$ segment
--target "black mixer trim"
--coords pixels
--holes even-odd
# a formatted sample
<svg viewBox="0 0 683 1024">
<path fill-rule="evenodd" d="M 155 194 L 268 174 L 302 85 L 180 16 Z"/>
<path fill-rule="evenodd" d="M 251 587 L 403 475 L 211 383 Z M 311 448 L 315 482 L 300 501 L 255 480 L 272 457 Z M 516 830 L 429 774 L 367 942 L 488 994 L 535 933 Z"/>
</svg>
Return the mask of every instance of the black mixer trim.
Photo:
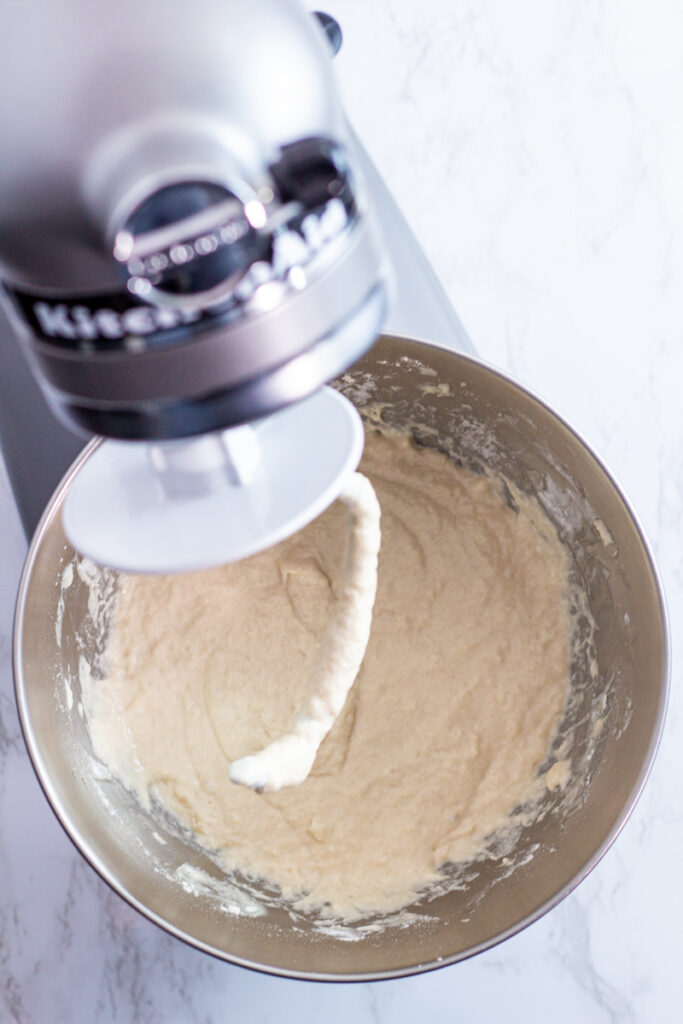
<svg viewBox="0 0 683 1024">
<path fill-rule="evenodd" d="M 330 242 L 355 224 L 358 212 L 347 181 L 319 140 L 306 140 L 301 143 L 283 148 L 281 161 L 272 168 L 274 180 L 295 214 L 289 223 L 280 224 L 272 238 L 261 238 L 262 252 L 249 252 L 251 266 L 247 265 L 241 278 L 218 307 L 147 303 L 128 286 L 118 291 L 73 296 L 25 290 L 0 281 L 15 310 L 37 340 L 66 351 L 87 355 L 95 352 L 138 351 L 161 348 L 185 338 L 188 327 L 225 325 L 231 323 L 244 312 L 244 306 L 259 286 L 274 280 L 286 281 L 291 271 L 297 268 L 308 270 Z M 301 194 L 293 193 L 298 184 Z"/>
<path fill-rule="evenodd" d="M 76 352 L 111 351 L 123 348 L 154 347 L 174 341 L 181 329 L 191 324 L 225 319 L 225 311 L 217 312 L 154 306 L 137 301 L 125 291 L 102 294 L 68 297 L 26 292 L 4 284 L 3 288 L 18 312 L 36 338 L 61 348 Z"/>
</svg>

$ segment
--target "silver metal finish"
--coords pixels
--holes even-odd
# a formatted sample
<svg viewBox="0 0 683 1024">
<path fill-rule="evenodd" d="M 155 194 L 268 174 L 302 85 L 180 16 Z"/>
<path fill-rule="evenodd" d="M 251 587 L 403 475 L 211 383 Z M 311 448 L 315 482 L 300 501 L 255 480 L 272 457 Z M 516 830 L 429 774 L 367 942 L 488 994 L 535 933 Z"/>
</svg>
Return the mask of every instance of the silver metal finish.
<svg viewBox="0 0 683 1024">
<path fill-rule="evenodd" d="M 515 850 L 473 865 L 467 887 L 412 909 L 428 916 L 417 926 L 377 933 L 352 943 L 317 933 L 305 916 L 294 922 L 286 909 L 270 909 L 264 918 L 226 914 L 216 895 L 194 896 L 173 879 L 177 867 L 188 862 L 219 878 L 220 872 L 188 843 L 143 812 L 130 794 L 95 772 L 85 723 L 77 713 L 79 635 L 89 658 L 97 654 L 94 633 L 87 630 L 87 589 L 76 576 L 66 595 L 59 648 L 55 633 L 60 574 L 73 555 L 62 532 L 60 510 L 77 466 L 64 479 L 38 527 L 21 582 L 15 626 L 14 653 L 17 698 L 24 735 L 41 784 L 60 821 L 83 854 L 113 888 L 150 919 L 197 948 L 242 965 L 299 978 L 367 980 L 407 975 L 451 963 L 486 949 L 524 927 L 557 903 L 590 871 L 616 837 L 637 800 L 655 755 L 665 712 L 669 670 L 667 629 L 661 590 L 649 550 L 637 522 L 612 478 L 580 438 L 544 404 L 501 374 L 465 356 L 403 339 L 385 337 L 338 385 L 350 397 L 363 395 L 382 409 L 388 424 L 410 424 L 423 443 L 434 442 L 434 429 L 457 458 L 476 467 L 484 461 L 506 474 L 524 493 L 539 493 L 567 546 L 597 625 L 594 641 L 598 672 L 593 679 L 583 658 L 573 664 L 572 765 L 583 798 L 571 803 L 558 792 L 548 793 L 543 820 L 521 830 Z M 591 714 L 605 700 L 604 725 L 598 735 L 591 728 Z M 71 712 L 64 700 L 63 674 L 67 672 L 74 695 Z M 163 834 L 167 844 L 160 847 L 152 832 Z M 520 864 L 511 872 L 509 857 Z"/>
<path fill-rule="evenodd" d="M 67 421 L 89 432 L 133 440 L 182 437 L 228 426 L 283 407 L 303 394 L 280 388 L 282 366 L 330 337 L 353 337 L 352 321 L 358 314 L 357 331 L 368 329 L 367 298 L 386 287 L 387 269 L 376 224 L 370 221 L 361 178 L 352 161 L 353 145 L 335 87 L 328 44 L 318 21 L 295 0 L 198 0 L 190 13 L 182 0 L 142 4 L 127 0 L 103 10 L 85 0 L 75 0 L 66 10 L 42 3 L 38 18 L 21 5 L 11 7 L 2 26 L 6 57 L 0 68 L 0 134 L 6 156 L 0 168 L 0 280 L 6 284 L 18 333 L 53 394 L 53 404 Z M 344 362 L 338 347 L 335 373 L 371 344 L 382 324 L 377 321 L 362 341 L 356 336 Z M 326 383 L 325 377 L 313 378 L 311 359 L 305 394 Z M 249 395 L 259 392 L 260 402 L 250 410 Z"/>
<path fill-rule="evenodd" d="M 36 342 L 44 376 L 62 395 L 84 404 L 115 404 L 132 408 L 141 403 L 198 397 L 234 387 L 256 378 L 302 354 L 356 314 L 378 283 L 378 260 L 371 222 L 359 223 L 344 244 L 332 266 L 300 291 L 289 285 L 287 299 L 271 310 L 265 308 L 256 316 L 239 317 L 225 326 L 196 325 L 193 333 L 179 343 L 160 347 L 145 344 L 145 336 L 138 330 L 138 349 L 132 353 L 124 351 L 102 352 L 96 360 L 86 353 L 69 353 L 68 359 L 58 350 Z M 367 349 L 380 328 L 379 321 L 363 340 Z M 139 312 L 154 324 L 154 313 L 141 306 Z M 120 330 L 125 337 L 126 328 L 123 322 Z M 285 395 L 281 404 L 293 400 Z"/>
<path fill-rule="evenodd" d="M 49 6 L 28 24 L 25 7 L 6 12 L 4 23 L 5 54 L 0 76 L 7 75 L 8 86 L 0 92 L 0 124 L 16 138 L 0 165 L 0 196 L 7 194 L 0 219 L 0 260 L 5 278 L 28 288 L 53 284 L 55 295 L 121 288 L 116 260 L 109 257 L 112 234 L 147 190 L 171 183 L 170 173 L 205 170 L 218 153 L 209 141 L 236 77 L 215 80 L 212 92 L 195 88 L 205 74 L 201 55 L 223 67 L 245 67 L 244 53 L 233 63 L 234 30 L 243 25 L 243 5 L 228 29 L 219 28 L 231 14 L 228 1 L 198 5 L 216 27 L 208 41 L 202 40 L 196 16 L 186 25 L 186 8 L 166 3 L 162 22 L 153 26 L 154 6 L 125 2 L 96 12 L 97 28 L 81 18 L 82 36 L 65 34 L 64 12 Z M 137 367 L 148 363 L 147 384 L 158 389 L 157 374 L 171 381 L 184 378 L 189 366 L 193 380 L 212 380 L 212 360 L 226 362 L 232 342 L 203 334 L 194 341 L 204 349 L 206 364 L 201 370 L 188 353 L 170 353 L 168 366 L 145 349 L 145 333 L 192 322 L 193 311 L 139 306 L 127 319 L 109 310 L 105 325 L 113 336 L 134 335 L 135 359 L 126 373 L 127 358 L 108 356 L 95 366 L 88 355 L 61 360 L 42 347 L 41 370 L 55 376 L 55 387 L 42 394 L 0 308 L 0 347 L 4 372 L 0 376 L 0 440 L 24 527 L 30 536 L 55 485 L 84 442 L 56 418 L 63 383 L 65 401 L 74 403 L 73 382 L 86 388 L 130 387 L 134 405 L 145 392 L 137 381 Z M 385 329 L 392 333 L 429 340 L 458 350 L 474 352 L 470 342 L 403 217 L 358 140 L 345 128 L 348 143 L 368 185 L 369 209 L 382 228 L 396 283 Z M 298 131 L 314 132 L 342 120 L 326 77 L 325 89 L 297 95 Z M 306 355 L 307 388 L 324 373 L 336 374 L 353 356 L 338 343 L 318 343 Z M 115 191 L 107 165 L 123 159 L 128 145 L 138 148 L 142 172 L 110 212 L 106 197 Z M 312 40 L 310 26 L 277 41 L 282 60 L 302 45 L 328 76 L 329 52 Z M 190 87 L 182 107 L 194 116 L 149 120 L 155 102 L 174 102 L 183 83 Z M 257 63 L 259 70 L 293 4 L 280 3 Z M 296 326 L 286 323 L 279 338 L 285 358 L 301 345 Z M 262 368 L 248 332 L 240 334 L 244 359 L 258 371 Z M 80 428 L 83 432 L 103 426 L 103 417 L 92 416 L 85 393 Z M 85 111 L 95 82 L 100 114 L 73 121 L 73 109 Z M 257 381 L 250 389 L 275 401 L 276 380 Z M 24 102 L 41 122 L 30 132 L 20 114 Z M 155 52 L 144 60 L 137 36 L 155 39 Z M 105 144 L 109 126 L 131 126 L 117 133 L 118 144 Z M 100 157 L 81 181 L 85 160 L 96 150 Z M 248 6 L 258 19 L 269 5 L 262 1 Z M 128 18 L 134 18 L 135 31 L 121 39 Z M 14 315 L 14 332 L 26 334 L 26 325 Z M 213 426 L 225 425 L 225 411 L 218 409 Z M 183 146 L 203 155 L 188 163 Z M 249 411 L 249 394 L 243 394 L 239 414 Z M 34 339 L 28 339 L 27 352 L 35 366 Z M 371 282 L 358 275 L 356 295 Z M 87 340 L 92 325 L 84 320 L 80 326 Z M 80 18 L 79 4 L 71 5 L 71 17 Z M 380 324 L 387 303 L 378 302 Z M 286 104 L 286 118 L 295 117 L 291 104 Z M 365 350 L 356 337 L 355 355 Z M 279 369 L 278 375 L 292 380 L 292 374 Z M 165 169 L 151 166 L 162 157 Z M 210 117 L 199 116 L 208 103 Z M 182 84 L 173 75 L 181 67 Z M 120 87 L 128 81 L 135 93 Z"/>
<path fill-rule="evenodd" d="M 85 0 L 67 4 L 9 5 L 3 13 L 3 60 L 0 69 L 0 136 L 3 140 L 0 186 L 3 202 L 0 249 L 4 274 L 16 283 L 66 291 L 115 289 L 120 283 L 119 271 L 103 241 L 114 233 L 120 210 L 127 210 L 162 185 L 195 175 L 213 180 L 218 166 L 233 178 L 259 182 L 265 163 L 275 160 L 281 147 L 305 137 L 343 138 L 346 132 L 324 35 L 297 0 L 197 0 L 191 11 L 182 0 L 168 0 L 163 4 L 124 0 L 114 5 L 94 5 Z"/>
<path fill-rule="evenodd" d="M 57 483 L 84 443 L 72 434 L 51 413 L 22 355 L 0 308 L 0 348 L 5 372 L 0 377 L 0 439 L 13 488 L 27 533 L 32 533 L 45 506 Z M 428 340 L 455 351 L 474 354 L 474 347 L 400 211 L 359 141 L 354 139 L 354 151 L 368 186 L 370 210 L 382 226 L 395 284 L 388 314 L 379 313 L 388 333 Z M 339 372 L 340 365 L 329 370 L 331 376 Z M 316 358 L 316 352 L 310 352 L 307 358 Z"/>
</svg>

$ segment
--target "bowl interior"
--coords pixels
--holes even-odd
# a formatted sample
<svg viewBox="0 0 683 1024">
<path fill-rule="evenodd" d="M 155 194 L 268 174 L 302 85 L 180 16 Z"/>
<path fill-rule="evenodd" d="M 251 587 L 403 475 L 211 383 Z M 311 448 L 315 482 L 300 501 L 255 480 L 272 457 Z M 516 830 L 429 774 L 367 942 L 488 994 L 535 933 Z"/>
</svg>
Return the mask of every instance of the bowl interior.
<svg viewBox="0 0 683 1024">
<path fill-rule="evenodd" d="M 576 645 L 572 667 L 572 693 L 558 741 L 558 754 L 571 760 L 571 779 L 565 788 L 548 792 L 537 820 L 515 830 L 485 858 L 457 868 L 459 889 L 415 903 L 409 920 L 367 921 L 353 929 L 322 927 L 308 916 L 293 914 L 264 893 L 229 879 L 171 823 L 148 815 L 118 783 L 109 779 L 93 756 L 80 702 L 79 663 L 84 656 L 97 672 L 103 632 L 92 619 L 109 614 L 107 603 L 94 608 L 89 588 L 77 572 L 66 588 L 75 558 L 61 527 L 61 506 L 77 463 L 56 493 L 34 537 L 19 595 L 15 642 L 17 697 L 27 744 L 43 788 L 62 823 L 88 860 L 117 891 L 150 918 L 197 947 L 229 960 L 292 976 L 342 979 L 397 976 L 461 959 L 510 935 L 558 901 L 589 871 L 616 835 L 639 795 L 656 748 L 665 707 L 668 665 L 664 614 L 656 574 L 640 531 L 616 486 L 590 451 L 558 417 L 517 385 L 473 359 L 417 342 L 387 336 L 336 385 L 365 412 L 369 429 L 381 422 L 409 429 L 420 443 L 435 446 L 477 471 L 487 468 L 503 474 L 517 490 L 537 496 L 571 552 L 576 589 L 586 603 L 575 615 L 581 642 Z M 115 591 L 116 575 L 109 573 L 103 583 Z"/>
</svg>

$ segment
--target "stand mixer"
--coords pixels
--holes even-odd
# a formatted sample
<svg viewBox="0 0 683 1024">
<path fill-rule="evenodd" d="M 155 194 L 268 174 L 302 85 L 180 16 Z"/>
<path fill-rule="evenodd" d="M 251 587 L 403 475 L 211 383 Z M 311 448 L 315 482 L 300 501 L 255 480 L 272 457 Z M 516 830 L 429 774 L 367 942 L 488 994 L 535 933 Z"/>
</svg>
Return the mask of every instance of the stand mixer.
<svg viewBox="0 0 683 1024">
<path fill-rule="evenodd" d="M 88 862 L 130 904 L 176 937 L 225 960 L 291 977 L 367 981 L 429 970 L 480 952 L 541 916 L 585 877 L 616 837 L 642 791 L 661 733 L 668 682 L 668 639 L 661 591 L 648 547 L 621 493 L 590 449 L 550 408 L 512 380 L 468 357 L 472 346 L 396 206 L 344 117 L 333 85 L 330 48 L 340 42 L 334 21 L 310 14 L 292 0 L 202 0 L 189 9 L 178 0 L 97 6 L 74 0 L 67 7 L 15 5 L 5 13 L 0 122 L 4 151 L 0 169 L 0 273 L 9 317 L 24 354 L 1 319 L 0 430 L 4 459 L 27 534 L 34 534 L 18 593 L 14 635 L 15 688 L 22 729 L 36 774 L 57 817 Z M 342 391 L 373 381 L 372 397 L 399 429 L 413 420 L 417 404 L 428 437 L 449 438 L 462 464 L 482 467 L 481 439 L 486 438 L 486 466 L 544 504 L 568 550 L 596 623 L 596 673 L 573 666 L 572 758 L 585 794 L 577 811 L 549 790 L 547 815 L 520 835 L 514 872 L 506 849 L 475 868 L 467 884 L 432 900 L 419 926 L 358 935 L 320 934 L 311 920 L 293 920 L 290 906 L 271 906 L 263 918 L 226 912 L 216 868 L 183 837 L 166 830 L 161 842 L 132 794 L 98 776 L 79 703 L 79 659 L 98 655 L 89 622 L 88 584 L 76 574 L 64 590 L 73 545 L 116 567 L 152 571 L 194 568 L 244 556 L 299 528 L 339 494 L 361 455 L 362 433 L 354 408 L 324 384 L 350 368 Z M 178 882 L 186 866 L 208 873 L 210 887 L 198 895 Z M 84 442 L 63 424 L 109 439 L 92 443 L 57 485 Z M 604 702 L 608 718 L 594 736 L 592 715 Z"/>
<path fill-rule="evenodd" d="M 0 266 L 8 314 L 50 407 L 69 428 L 108 438 L 79 471 L 63 513 L 67 536 L 81 552 L 118 569 L 153 572 L 201 568 L 247 556 L 301 528 L 336 498 L 362 455 L 362 425 L 352 404 L 324 384 L 356 361 L 372 344 L 386 318 L 392 273 L 399 283 L 393 328 L 467 350 L 470 345 L 381 181 L 346 122 L 335 90 L 330 57 L 341 40 L 338 25 L 326 15 L 310 15 L 294 0 L 258 0 L 248 5 L 204 0 L 188 22 L 179 3 L 163 5 L 124 3 L 110 10 L 73 3 L 67 18 L 46 5 L 35 25 L 18 9 L 8 21 L 3 96 L 13 95 L 0 120 L 7 158 L 0 173 Z M 9 340 L 3 347 L 2 444 L 26 531 L 32 531 L 45 500 L 80 445 L 49 413 Z"/>
</svg>

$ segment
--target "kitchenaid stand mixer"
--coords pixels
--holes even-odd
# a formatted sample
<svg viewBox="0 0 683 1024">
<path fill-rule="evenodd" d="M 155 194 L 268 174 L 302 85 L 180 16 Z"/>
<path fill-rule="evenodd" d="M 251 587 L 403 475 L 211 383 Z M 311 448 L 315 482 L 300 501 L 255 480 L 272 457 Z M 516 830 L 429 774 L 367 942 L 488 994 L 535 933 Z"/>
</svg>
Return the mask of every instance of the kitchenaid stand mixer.
<svg viewBox="0 0 683 1024">
<path fill-rule="evenodd" d="M 33 68 L 24 44 L 28 28 L 19 14 L 10 25 L 6 74 L 14 99 L 1 118 L 7 154 L 2 173 L 0 251 L 9 314 L 51 405 L 71 427 L 121 440 L 102 445 L 65 517 L 68 531 L 99 559 L 131 569 L 191 568 L 246 555 L 301 526 L 329 503 L 361 455 L 362 433 L 338 395 L 320 386 L 346 369 L 371 345 L 383 323 L 395 331 L 471 351 L 463 330 L 377 173 L 346 123 L 334 89 L 329 41 L 339 43 L 336 22 L 304 12 L 296 2 L 261 0 L 253 4 L 204 2 L 186 25 L 180 5 L 165 5 L 163 24 L 155 5 L 125 4 L 110 12 L 72 4 L 70 29 L 47 5 L 32 33 Z M 4 338 L 0 429 L 4 454 L 25 527 L 30 534 L 56 482 L 82 443 L 52 416 L 13 342 Z M 283 461 L 282 443 L 292 418 L 291 465 L 308 462 L 307 486 L 285 474 L 266 499 L 272 522 L 257 511 L 249 538 L 217 547 L 194 514 L 217 488 L 232 500 L 259 464 L 270 480 Z M 183 538 L 202 537 L 203 550 L 177 560 L 177 530 L 150 560 L 150 544 L 171 501 Z M 136 554 L 127 560 L 122 553 L 147 511 Z M 162 502 L 141 507 L 144 485 Z M 61 88 L 46 93 L 44 82 L 51 73 Z M 386 323 L 391 274 L 397 283 Z M 244 502 L 227 518 L 243 517 Z"/>
<path fill-rule="evenodd" d="M 12 295 L 8 309 L 51 402 L 70 423 L 125 441 L 94 442 L 55 486 L 82 444 L 51 413 L 8 326 L 3 320 L 0 428 L 5 459 L 26 531 L 34 534 L 19 589 L 14 630 L 15 689 L 23 733 L 38 778 L 60 822 L 88 862 L 130 904 L 172 934 L 222 959 L 290 977 L 359 980 L 403 976 L 464 959 L 513 934 L 557 903 L 589 872 L 615 838 L 638 798 L 656 751 L 666 703 L 668 660 L 666 621 L 657 575 L 645 542 L 621 494 L 590 450 L 552 410 L 505 376 L 453 351 L 472 352 L 466 336 L 391 198 L 341 114 L 330 79 L 330 47 L 315 20 L 290 0 L 194 4 L 191 20 L 180 2 L 90 6 L 79 0 L 64 13 L 45 3 L 39 17 L 15 7 L 5 26 L 1 128 L 5 155 L 0 168 L 0 276 Z M 269 423 L 325 393 L 320 386 L 348 368 L 350 376 L 336 385 L 350 396 L 368 380 L 389 426 L 412 430 L 416 409 L 429 438 L 448 438 L 464 464 L 490 468 L 532 497 L 560 496 L 558 528 L 583 579 L 596 624 L 598 675 L 577 671 L 576 717 L 582 731 L 570 754 L 586 787 L 580 810 L 560 814 L 561 795 L 549 792 L 550 814 L 522 834 L 516 871 L 504 853 L 476 866 L 466 885 L 432 901 L 419 926 L 363 936 L 321 936 L 310 921 L 293 921 L 290 907 L 273 906 L 263 918 L 226 914 L 221 888 L 196 892 L 179 885 L 178 872 L 190 863 L 217 881 L 216 866 L 170 830 L 159 846 L 148 816 L 124 787 L 104 784 L 96 772 L 78 701 L 82 627 L 88 616 L 88 585 L 72 568 L 79 560 L 64 534 L 62 513 L 80 473 L 111 445 L 158 446 L 147 458 L 147 483 L 193 491 L 182 455 L 186 438 L 200 437 L 209 478 L 214 456 L 223 477 L 250 473 L 250 434 L 221 452 L 223 429 Z M 303 221 L 310 216 L 312 250 L 290 239 L 295 258 L 284 272 L 271 273 L 276 240 L 291 231 L 308 243 Z M 391 262 L 395 285 L 384 330 L 404 337 L 384 337 L 353 367 L 381 327 Z M 608 687 L 610 715 L 593 745 L 591 714 Z M 302 433 L 324 437 L 329 406 Z M 55 628 L 66 572 L 71 573 L 66 614 Z M 351 427 L 345 451 L 351 464 L 357 456 Z M 291 468 L 299 454 L 291 445 L 283 454 Z M 324 229 L 319 223 L 327 203 L 335 204 Z M 225 116 L 233 131 L 214 131 Z M 339 295 L 330 280 L 349 284 Z M 209 545 L 216 562 L 226 553 Z"/>
</svg>

